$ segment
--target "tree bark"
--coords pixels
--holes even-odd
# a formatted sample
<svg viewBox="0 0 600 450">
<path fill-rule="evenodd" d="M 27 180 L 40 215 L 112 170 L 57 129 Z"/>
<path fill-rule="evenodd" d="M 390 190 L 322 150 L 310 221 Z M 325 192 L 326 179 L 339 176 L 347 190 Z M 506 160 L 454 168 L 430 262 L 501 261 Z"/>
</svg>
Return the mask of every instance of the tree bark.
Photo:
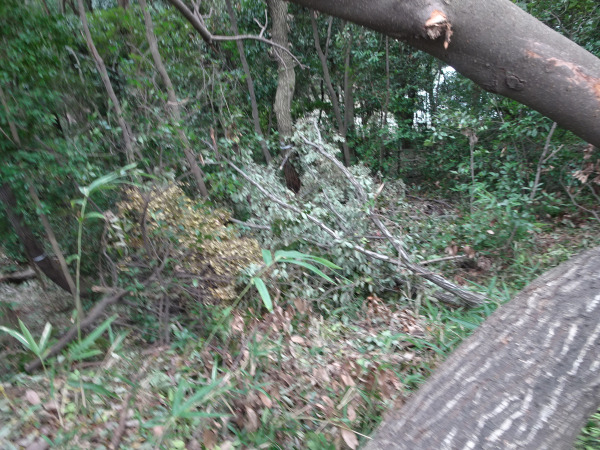
<svg viewBox="0 0 600 450">
<path fill-rule="evenodd" d="M 597 357 L 600 346 L 600 246 L 570 260 L 540 277 L 495 313 L 441 365 L 433 376 L 396 415 L 395 420 L 385 423 L 365 450 L 496 449 L 564 450 L 573 448 L 573 442 L 588 418 L 600 405 L 600 362 Z"/>
<path fill-rule="evenodd" d="M 273 52 L 277 59 L 278 71 L 278 82 L 274 104 L 274 108 L 280 140 L 282 144 L 292 135 L 292 129 L 293 123 L 291 113 L 291 105 L 295 88 L 295 77 L 294 62 L 290 54 L 275 47 Z M 289 48 L 288 35 L 288 25 L 287 21 L 288 9 L 287 3 L 282 0 L 267 0 L 268 5 L 272 20 L 272 40 L 284 48 Z M 286 161 L 284 165 L 284 172 L 287 188 L 297 193 L 300 190 L 301 184 L 300 178 L 296 170 L 290 161 Z"/>
<path fill-rule="evenodd" d="M 0 184 L 0 203 L 3 203 L 7 215 L 10 223 L 24 248 L 29 260 L 33 262 L 47 277 L 60 287 L 67 292 L 72 293 L 69 284 L 61 270 L 55 265 L 53 260 L 45 252 L 45 250 L 31 230 L 25 223 L 23 217 L 17 210 L 17 202 L 11 187 L 6 183 Z"/>
<path fill-rule="evenodd" d="M 84 7 L 83 0 L 78 0 L 79 13 L 82 24 L 87 45 L 94 59 L 98 71 L 100 75 L 108 95 L 116 114 L 118 123 L 121 128 L 126 150 L 126 155 L 128 163 L 134 162 L 134 147 L 131 129 L 125 120 L 123 112 L 121 108 L 120 103 L 114 91 L 103 60 L 97 51 L 90 32 Z"/>
<path fill-rule="evenodd" d="M 260 125 L 260 121 L 253 81 L 245 54 L 244 46 L 242 40 L 236 42 L 245 76 L 251 102 L 252 113 L 255 132 L 259 137 L 262 150 L 267 164 L 269 164 L 272 160 L 269 150 Z M 230 20 L 232 30 L 236 36 L 239 33 L 236 16 L 231 4 L 231 0 L 225 0 Z"/>
<path fill-rule="evenodd" d="M 168 105 L 177 130 L 178 136 L 184 148 L 184 152 L 192 173 L 202 197 L 208 198 L 208 192 L 201 169 L 198 165 L 197 159 L 192 149 L 189 141 L 182 127 L 182 118 L 179 103 L 173 85 L 164 65 L 158 47 L 154 32 L 152 20 L 147 5 L 146 0 L 140 0 L 140 4 L 144 18 L 147 38 L 152 56 L 156 67 L 167 90 Z"/>
<path fill-rule="evenodd" d="M 600 60 L 567 38 L 552 30 L 508 0 L 490 0 L 483 2 L 479 0 L 409 0 L 394 2 L 387 0 L 291 0 L 295 3 L 357 23 L 395 38 L 404 40 L 413 46 L 437 57 L 488 91 L 514 99 L 533 108 L 592 144 L 600 148 Z"/>
<path fill-rule="evenodd" d="M 317 25 L 316 21 L 315 12 L 311 10 L 310 14 L 316 50 L 322 66 L 324 80 L 327 88 L 334 112 L 339 133 L 344 137 L 342 145 L 343 148 L 344 162 L 346 166 L 350 166 L 351 163 L 349 147 L 345 139 L 344 123 L 342 118 L 337 95 L 333 87 L 325 55 L 321 48 Z"/>
</svg>

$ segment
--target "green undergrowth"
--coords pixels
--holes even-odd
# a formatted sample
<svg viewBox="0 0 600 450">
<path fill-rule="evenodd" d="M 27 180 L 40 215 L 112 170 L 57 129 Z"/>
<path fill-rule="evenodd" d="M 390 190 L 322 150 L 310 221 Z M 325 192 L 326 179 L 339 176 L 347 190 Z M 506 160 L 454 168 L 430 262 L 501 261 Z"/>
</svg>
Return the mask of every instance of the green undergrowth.
<svg viewBox="0 0 600 450">
<path fill-rule="evenodd" d="M 511 260 L 491 257 L 493 268 L 486 271 L 472 264 L 442 263 L 443 272 L 490 299 L 490 303 L 475 309 L 451 309 L 431 299 L 425 291 L 386 298 L 368 294 L 348 305 L 326 310 L 315 303 L 299 297 L 275 297 L 273 313 L 260 312 L 261 299 L 257 292 L 234 310 L 228 305 L 215 305 L 209 322 L 200 327 L 184 315 L 171 318 L 169 344 L 148 346 L 143 321 L 130 325 L 114 322 L 89 345 L 90 357 L 73 358 L 73 346 L 59 357 L 46 360 L 47 371 L 28 375 L 22 367 L 33 358 L 14 344 L 2 352 L 3 370 L 0 387 L 0 448 L 9 450 L 29 448 L 106 449 L 124 424 L 120 449 L 328 449 L 353 448 L 364 444 L 390 408 L 400 407 L 455 347 L 471 334 L 497 307 L 511 298 L 523 285 L 549 268 L 599 241 L 594 229 L 565 227 L 537 236 L 537 241 L 529 246 L 514 246 Z M 594 415 L 578 438 L 577 449 L 599 449 L 599 416 Z M 19 287 L 30 297 L 34 291 L 30 284 Z M 35 339 L 39 338 L 41 327 L 32 327 Z M 125 329 L 129 331 L 123 343 L 118 341 Z M 50 343 L 61 334 L 54 330 Z"/>
</svg>

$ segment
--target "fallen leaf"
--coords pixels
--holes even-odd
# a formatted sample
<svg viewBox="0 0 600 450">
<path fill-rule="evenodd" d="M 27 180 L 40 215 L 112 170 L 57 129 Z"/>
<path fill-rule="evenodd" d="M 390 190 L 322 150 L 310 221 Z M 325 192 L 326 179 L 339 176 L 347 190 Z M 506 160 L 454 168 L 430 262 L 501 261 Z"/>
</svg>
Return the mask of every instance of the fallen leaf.
<svg viewBox="0 0 600 450">
<path fill-rule="evenodd" d="M 345 443 L 353 450 L 355 450 L 358 446 L 358 440 L 355 433 L 353 431 L 342 428 L 341 431 L 341 435 Z"/>
<path fill-rule="evenodd" d="M 281 396 L 278 388 L 273 386 L 269 392 L 270 396 L 271 397 L 277 400 L 281 400 Z"/>
<path fill-rule="evenodd" d="M 300 336 L 296 335 L 291 337 L 291 341 L 300 345 L 304 345 L 305 343 L 305 339 Z"/>
<path fill-rule="evenodd" d="M 258 430 L 259 426 L 259 421 L 257 413 L 251 408 L 250 407 L 246 407 L 246 416 L 245 427 L 247 431 L 252 432 Z"/>
<path fill-rule="evenodd" d="M 222 443 L 219 446 L 221 450 L 231 450 L 233 449 L 233 445 L 231 441 L 227 440 Z"/>
<path fill-rule="evenodd" d="M 264 393 L 263 392 L 259 392 L 259 394 L 258 394 L 264 406 L 268 408 L 272 408 L 273 404 L 271 399 Z"/>
<path fill-rule="evenodd" d="M 294 304 L 300 313 L 305 313 L 308 309 L 306 303 L 303 299 L 299 298 L 295 298 L 294 300 Z"/>
<path fill-rule="evenodd" d="M 464 246 L 463 249 L 464 253 L 466 254 L 468 258 L 474 258 L 476 254 L 474 250 L 469 246 Z"/>
<path fill-rule="evenodd" d="M 345 385 L 349 387 L 355 386 L 355 382 L 353 380 L 350 376 L 346 374 L 342 374 L 341 377 L 342 380 Z"/>
<path fill-rule="evenodd" d="M 25 394 L 25 397 L 28 402 L 33 405 L 37 405 L 41 403 L 41 400 L 38 393 L 36 391 L 32 390 L 27 390 Z"/>
<path fill-rule="evenodd" d="M 203 439 L 203 443 L 204 445 L 207 449 L 212 450 L 215 446 L 217 441 L 217 437 L 215 433 L 211 430 L 207 430 L 204 432 Z"/>
<path fill-rule="evenodd" d="M 355 420 L 356 420 L 357 416 L 355 408 L 351 405 L 349 405 L 347 409 L 347 416 L 349 421 L 352 422 Z"/>
</svg>

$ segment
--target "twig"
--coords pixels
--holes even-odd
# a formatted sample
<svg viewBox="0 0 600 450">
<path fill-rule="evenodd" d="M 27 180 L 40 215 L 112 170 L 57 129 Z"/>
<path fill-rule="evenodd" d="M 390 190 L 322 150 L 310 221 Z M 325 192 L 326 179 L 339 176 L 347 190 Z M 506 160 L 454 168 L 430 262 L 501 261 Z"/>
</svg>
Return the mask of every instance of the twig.
<svg viewBox="0 0 600 450">
<path fill-rule="evenodd" d="M 420 261 L 420 265 L 424 266 L 425 265 L 446 261 L 451 261 L 467 259 L 469 257 L 466 255 L 455 255 L 457 256 L 452 256 L 434 259 L 430 260 Z"/>
<path fill-rule="evenodd" d="M 150 362 L 147 358 L 142 367 L 132 381 L 133 385 L 126 397 L 121 404 L 122 406 L 118 428 L 115 431 L 109 447 L 110 450 L 116 450 L 119 448 L 121 440 L 125 430 L 129 406 L 129 404 L 137 393 L 138 385 L 139 382 L 146 372 Z"/>
<path fill-rule="evenodd" d="M 545 158 L 548 151 L 551 139 L 557 126 L 557 122 L 553 122 L 552 126 L 547 137 L 544 149 L 538 163 L 537 168 L 535 179 L 530 196 L 530 200 L 533 200 L 535 197 L 542 169 L 542 165 L 548 161 L 562 146 L 547 158 Z"/>
</svg>

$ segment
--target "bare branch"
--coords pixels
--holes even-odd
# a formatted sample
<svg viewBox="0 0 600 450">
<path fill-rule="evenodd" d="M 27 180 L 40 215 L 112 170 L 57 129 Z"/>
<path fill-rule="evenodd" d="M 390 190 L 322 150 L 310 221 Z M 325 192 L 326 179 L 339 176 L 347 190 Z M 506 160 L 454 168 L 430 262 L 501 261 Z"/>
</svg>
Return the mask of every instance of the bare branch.
<svg viewBox="0 0 600 450">
<path fill-rule="evenodd" d="M 183 2 L 182 0 L 168 0 L 175 8 L 179 10 L 188 21 L 199 33 L 205 42 L 209 44 L 216 51 L 213 45 L 214 42 L 225 41 L 256 40 L 280 49 L 289 54 L 298 65 L 300 68 L 306 68 L 309 66 L 302 64 L 294 54 L 282 46 L 277 44 L 271 40 L 262 37 L 264 29 L 259 36 L 251 35 L 242 35 L 230 36 L 212 35 L 205 26 Z"/>
</svg>

